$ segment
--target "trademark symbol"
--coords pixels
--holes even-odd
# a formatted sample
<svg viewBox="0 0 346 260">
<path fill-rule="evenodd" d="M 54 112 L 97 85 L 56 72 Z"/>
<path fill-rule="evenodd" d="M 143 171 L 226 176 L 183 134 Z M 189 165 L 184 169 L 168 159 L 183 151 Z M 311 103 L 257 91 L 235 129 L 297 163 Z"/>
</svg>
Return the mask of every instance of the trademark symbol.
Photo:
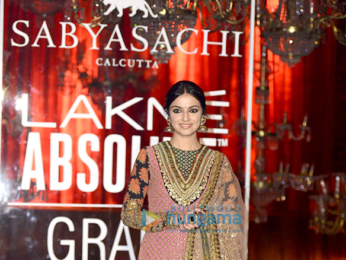
<svg viewBox="0 0 346 260">
<path fill-rule="evenodd" d="M 224 139 L 221 138 L 217 139 L 218 146 L 220 147 L 224 147 L 228 146 L 228 139 Z"/>
</svg>

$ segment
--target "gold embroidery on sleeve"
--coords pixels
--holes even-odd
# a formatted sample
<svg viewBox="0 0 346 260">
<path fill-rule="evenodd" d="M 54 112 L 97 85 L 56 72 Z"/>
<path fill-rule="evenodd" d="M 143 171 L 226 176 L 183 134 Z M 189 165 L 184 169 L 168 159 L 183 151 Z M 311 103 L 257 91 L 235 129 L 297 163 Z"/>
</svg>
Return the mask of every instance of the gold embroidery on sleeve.
<svg viewBox="0 0 346 260">
<path fill-rule="evenodd" d="M 138 202 L 137 199 L 130 199 L 125 202 L 125 203 L 122 209 L 121 214 L 121 218 L 124 224 L 129 227 L 137 229 L 141 229 L 143 228 L 142 219 L 142 215 L 141 206 Z M 159 232 L 164 230 L 166 225 L 166 213 L 160 212 L 158 213 L 154 213 L 162 218 L 162 220 L 157 223 L 150 225 L 146 232 Z M 172 224 L 171 228 L 175 226 L 173 225 Z"/>
<path fill-rule="evenodd" d="M 127 200 L 122 209 L 121 214 L 121 218 L 124 224 L 127 226 L 137 229 L 141 229 L 142 227 L 142 217 L 141 206 L 137 201 L 136 199 L 131 199 Z"/>
</svg>

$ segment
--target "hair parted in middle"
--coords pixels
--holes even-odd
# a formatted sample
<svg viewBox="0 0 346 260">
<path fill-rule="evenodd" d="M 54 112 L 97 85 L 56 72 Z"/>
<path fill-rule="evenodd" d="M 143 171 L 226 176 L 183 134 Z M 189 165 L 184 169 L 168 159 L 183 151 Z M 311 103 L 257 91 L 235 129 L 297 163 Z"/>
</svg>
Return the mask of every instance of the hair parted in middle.
<svg viewBox="0 0 346 260">
<path fill-rule="evenodd" d="M 190 81 L 180 81 L 176 83 L 168 90 L 168 91 L 166 95 L 164 108 L 168 115 L 169 115 L 169 108 L 173 101 L 177 98 L 185 93 L 190 94 L 196 98 L 200 103 L 202 108 L 203 113 L 201 114 L 205 115 L 206 113 L 206 107 L 205 96 L 203 90 L 196 84 Z"/>
</svg>

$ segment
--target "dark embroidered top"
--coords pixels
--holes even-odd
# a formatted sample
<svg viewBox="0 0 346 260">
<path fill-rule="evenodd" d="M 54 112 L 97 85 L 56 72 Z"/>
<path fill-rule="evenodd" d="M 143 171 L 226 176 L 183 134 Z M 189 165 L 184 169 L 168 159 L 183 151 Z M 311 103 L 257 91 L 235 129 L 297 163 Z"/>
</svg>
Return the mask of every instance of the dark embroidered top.
<svg viewBox="0 0 346 260">
<path fill-rule="evenodd" d="M 173 150 L 179 166 L 179 168 L 183 173 L 186 179 L 191 171 L 191 168 L 195 160 L 196 156 L 200 151 L 202 147 L 200 149 L 192 151 L 186 151 L 173 147 Z"/>
</svg>

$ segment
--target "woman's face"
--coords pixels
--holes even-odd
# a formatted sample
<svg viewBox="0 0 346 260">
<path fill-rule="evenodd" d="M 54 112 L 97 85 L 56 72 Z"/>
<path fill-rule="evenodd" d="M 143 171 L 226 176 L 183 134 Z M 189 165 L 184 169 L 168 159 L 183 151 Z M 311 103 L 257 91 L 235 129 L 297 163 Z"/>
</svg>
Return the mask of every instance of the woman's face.
<svg viewBox="0 0 346 260">
<path fill-rule="evenodd" d="M 202 112 L 202 108 L 200 102 L 196 98 L 189 94 L 185 93 L 184 94 L 175 99 L 171 104 L 169 109 L 169 115 L 171 120 L 171 124 L 174 129 L 175 133 L 182 136 L 189 136 L 195 134 L 195 133 L 200 125 L 201 121 Z"/>
</svg>

